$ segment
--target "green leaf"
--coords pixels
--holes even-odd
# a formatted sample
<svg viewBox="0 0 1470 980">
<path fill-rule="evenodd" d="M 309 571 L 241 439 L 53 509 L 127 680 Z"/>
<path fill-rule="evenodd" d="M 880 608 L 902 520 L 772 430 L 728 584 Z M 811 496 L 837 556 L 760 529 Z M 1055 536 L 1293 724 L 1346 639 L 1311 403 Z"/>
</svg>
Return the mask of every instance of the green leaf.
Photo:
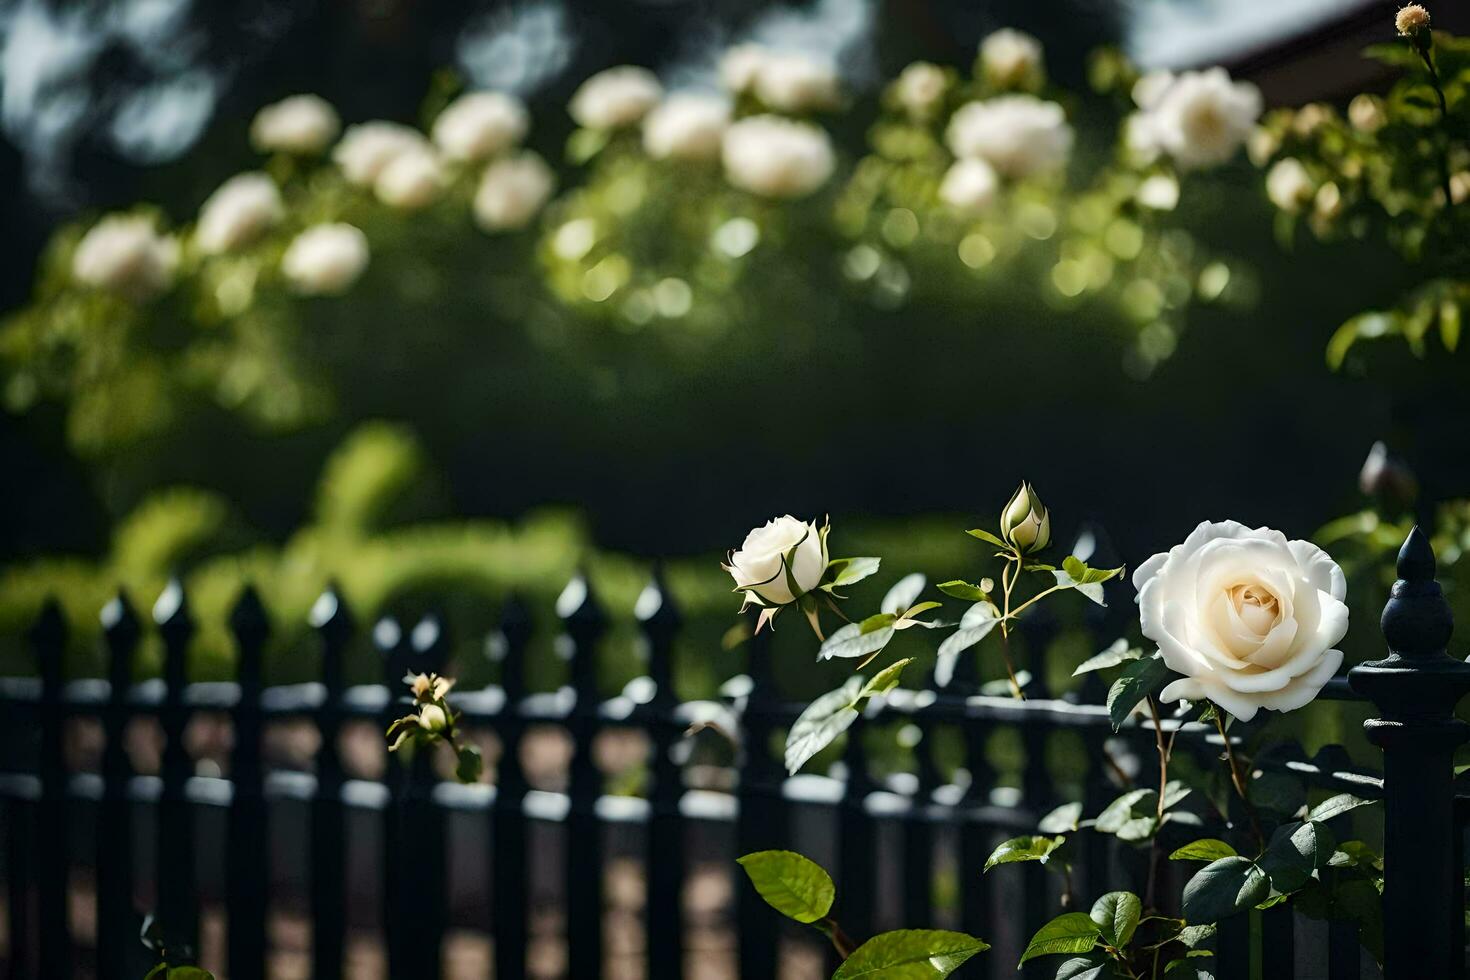
<svg viewBox="0 0 1470 980">
<path fill-rule="evenodd" d="M 876 674 L 860 690 L 856 700 L 858 702 L 871 697 L 888 693 L 898 686 L 902 671 L 909 663 L 913 662 L 913 658 L 906 658 L 895 662 L 884 668 Z"/>
<path fill-rule="evenodd" d="M 1082 957 L 1074 957 L 1063 962 L 1055 975 L 1055 980 L 1110 980 L 1117 976 L 1109 960 L 1097 955 Z"/>
<path fill-rule="evenodd" d="M 1031 939 L 1018 963 L 1023 964 L 1034 957 L 1048 955 L 1085 953 L 1093 949 L 1101 935 L 1101 929 L 1092 918 L 1082 912 L 1072 912 L 1059 916 L 1041 928 Z"/>
<path fill-rule="evenodd" d="M 1170 961 L 1165 967 L 1163 974 L 1167 980 L 1214 980 L 1214 976 L 1208 971 L 1195 965 L 1187 958 Z"/>
<path fill-rule="evenodd" d="M 1119 639 L 1107 649 L 1086 660 L 1075 669 L 1072 676 L 1080 676 L 1084 674 L 1116 666 L 1123 663 L 1140 659 L 1143 654 L 1142 648 L 1130 646 L 1125 639 Z"/>
<path fill-rule="evenodd" d="M 1278 828 L 1260 859 L 1260 865 L 1269 877 L 1274 888 L 1283 894 L 1293 892 L 1304 886 L 1315 870 L 1327 865 L 1336 849 L 1335 842 L 1331 834 L 1323 824 L 1310 821 L 1298 824 L 1290 824 Z"/>
<path fill-rule="evenodd" d="M 926 582 L 925 576 L 920 573 L 912 573 L 903 577 L 891 587 L 880 602 L 880 610 L 896 617 L 913 604 L 921 593 Z"/>
<path fill-rule="evenodd" d="M 828 873 L 813 861 L 797 853 L 783 850 L 771 850 L 747 854 L 737 859 L 761 897 L 776 910 L 798 922 L 811 923 L 828 916 L 835 896 L 834 884 Z"/>
<path fill-rule="evenodd" d="M 1004 864 L 1033 861 L 1045 864 L 1056 850 L 1066 843 L 1066 838 L 1062 836 L 1047 837 L 1026 835 L 1010 839 L 1002 843 L 994 850 L 985 863 L 982 873 Z"/>
<path fill-rule="evenodd" d="M 478 783 L 483 769 L 483 760 L 479 748 L 472 744 L 468 744 L 457 747 L 457 763 L 455 773 L 457 781 L 466 784 Z"/>
<path fill-rule="evenodd" d="M 974 602 L 989 601 L 990 595 L 977 585 L 961 580 L 953 580 L 945 583 L 941 583 L 936 587 L 943 593 L 958 599 Z"/>
<path fill-rule="evenodd" d="M 1137 895 L 1126 891 L 1114 891 L 1101 896 L 1092 906 L 1090 917 L 1100 927 L 1103 938 L 1114 948 L 1123 948 L 1128 944 L 1139 922 L 1142 911 L 1142 903 Z"/>
<path fill-rule="evenodd" d="M 1198 947 L 1203 943 L 1214 937 L 1217 931 L 1216 925 L 1212 923 L 1190 925 L 1183 928 L 1175 938 L 1180 942 L 1192 949 Z"/>
<path fill-rule="evenodd" d="M 1070 556 L 1064 560 L 1062 569 L 1052 571 L 1058 586 L 1062 588 L 1073 588 L 1097 604 L 1106 606 L 1105 595 L 1101 584 L 1123 573 L 1124 567 L 1110 569 L 1093 569 L 1074 556 Z"/>
<path fill-rule="evenodd" d="M 1112 685 L 1107 696 L 1107 705 L 1113 730 L 1118 732 L 1131 713 L 1147 696 L 1158 691 L 1173 674 L 1159 655 L 1154 656 L 1133 661 L 1124 670 L 1122 674 Z"/>
<path fill-rule="evenodd" d="M 938 650 L 934 676 L 935 684 L 942 688 L 950 683 L 960 653 L 981 642 L 1000 622 L 999 613 L 990 602 L 982 602 L 971 606 L 962 617 L 959 628 L 942 642 Z"/>
<path fill-rule="evenodd" d="M 974 955 L 989 948 L 988 943 L 964 933 L 941 930 L 912 929 L 882 933 L 859 946 L 840 966 L 831 980 L 853 980 L 857 978 L 881 978 L 885 980 L 937 980 L 948 976 Z"/>
<path fill-rule="evenodd" d="M 1082 802 L 1073 802 L 1059 806 L 1042 818 L 1038 825 L 1038 830 L 1044 834 L 1058 834 L 1076 831 L 1079 827 L 1079 823 L 1084 807 Z"/>
<path fill-rule="evenodd" d="M 1007 543 L 997 536 L 989 532 L 982 529 L 969 529 L 966 533 L 974 537 L 991 544 L 1001 549 L 1009 551 L 1010 547 Z"/>
<path fill-rule="evenodd" d="M 1151 789 L 1136 789 L 1124 793 L 1107 806 L 1099 815 L 1093 826 L 1098 832 L 1112 834 L 1126 841 L 1147 839 L 1157 830 L 1157 792 Z"/>
<path fill-rule="evenodd" d="M 1305 783 L 1296 777 L 1281 773 L 1260 771 L 1253 775 L 1247 786 L 1247 796 L 1257 807 L 1286 817 L 1296 816 L 1305 804 L 1307 795 Z"/>
<path fill-rule="evenodd" d="M 856 583 L 876 573 L 880 567 L 880 557 L 854 557 L 837 559 L 830 561 L 824 573 L 824 583 L 822 587 L 828 591 Z"/>
<path fill-rule="evenodd" d="M 1311 808 L 1307 815 L 1306 819 L 1311 821 L 1324 822 L 1357 808 L 1375 803 L 1378 801 L 1359 797 L 1352 794 L 1344 793 L 1332 797 Z"/>
<path fill-rule="evenodd" d="M 863 619 L 858 625 L 860 634 L 865 635 L 870 634 L 893 624 L 897 618 L 897 614 L 888 612 L 881 612 Z"/>
<path fill-rule="evenodd" d="M 811 702 L 795 721 L 788 733 L 784 755 L 786 769 L 793 775 L 813 757 L 849 728 L 860 714 L 854 706 L 865 684 L 862 676 L 852 676 L 839 688 L 822 695 Z"/>
<path fill-rule="evenodd" d="M 1235 849 L 1227 843 L 1218 839 L 1207 838 L 1194 841 L 1177 849 L 1169 856 L 1170 860 L 1193 860 L 1211 862 L 1238 855 Z"/>
<path fill-rule="evenodd" d="M 1184 888 L 1182 909 L 1184 918 L 1192 924 L 1214 923 L 1239 911 L 1253 907 L 1266 897 L 1271 887 L 1264 871 L 1245 856 L 1223 857 L 1199 870 Z"/>
<path fill-rule="evenodd" d="M 860 623 L 849 623 L 830 635 L 819 649 L 819 659 L 846 658 L 865 658 L 882 650 L 895 635 L 891 625 L 877 625 L 865 632 L 864 627 L 868 621 Z M 882 618 L 887 614 L 878 614 L 868 619 Z"/>
<path fill-rule="evenodd" d="M 1341 868 L 1355 868 L 1371 875 L 1381 873 L 1383 867 L 1382 856 L 1365 842 L 1360 840 L 1350 840 L 1339 843 L 1328 863 L 1330 867 Z"/>
<path fill-rule="evenodd" d="M 160 963 L 156 965 L 145 975 L 144 980 L 165 980 L 169 968 L 166 963 Z"/>
<path fill-rule="evenodd" d="M 179 966 L 169 968 L 164 976 L 169 980 L 214 980 L 213 975 L 208 971 L 196 966 Z"/>
</svg>

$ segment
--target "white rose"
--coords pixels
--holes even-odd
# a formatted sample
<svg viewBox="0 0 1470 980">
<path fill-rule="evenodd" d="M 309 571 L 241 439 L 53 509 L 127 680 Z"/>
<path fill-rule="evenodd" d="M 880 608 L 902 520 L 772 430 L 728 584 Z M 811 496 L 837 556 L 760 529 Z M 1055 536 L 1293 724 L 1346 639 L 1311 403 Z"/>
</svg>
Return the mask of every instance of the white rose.
<svg viewBox="0 0 1470 980">
<path fill-rule="evenodd" d="M 503 92 L 470 92 L 459 97 L 442 111 L 436 119 L 432 129 L 432 140 L 447 158 L 464 162 L 472 162 L 486 159 L 519 144 L 529 129 L 529 118 L 524 102 Z"/>
<path fill-rule="evenodd" d="M 1007 88 L 1015 88 L 1026 84 L 1040 73 L 1042 64 L 1042 48 L 1040 42 L 1032 35 L 1006 27 L 989 35 L 981 43 L 979 53 L 981 68 L 987 79 L 996 86 Z"/>
<path fill-rule="evenodd" d="M 1180 195 L 1180 187 L 1176 178 L 1168 174 L 1155 174 L 1142 181 L 1135 193 L 1135 198 L 1140 205 L 1155 211 L 1173 211 L 1177 206 Z"/>
<path fill-rule="evenodd" d="M 739 550 L 732 552 L 725 567 L 738 587 L 754 594 L 767 604 L 780 605 L 791 602 L 818 586 L 827 565 L 825 537 L 815 523 L 806 523 L 788 515 L 774 519 L 750 531 Z"/>
<path fill-rule="evenodd" d="M 1266 178 L 1267 196 L 1276 207 L 1288 213 L 1295 213 L 1312 200 L 1316 192 L 1316 187 L 1304 165 L 1297 158 L 1287 157 L 1274 164 L 1268 172 Z"/>
<path fill-rule="evenodd" d="M 383 121 L 375 121 L 350 126 L 333 152 L 333 158 L 349 182 L 362 186 L 371 186 L 389 163 L 405 153 L 429 149 L 428 141 L 417 131 L 401 124 Z"/>
<path fill-rule="evenodd" d="M 694 93 L 677 93 L 670 96 L 647 116 L 643 125 L 643 141 L 646 152 L 652 157 L 660 159 L 712 160 L 719 156 L 722 138 L 730 120 L 731 108 L 727 100 L 719 96 Z"/>
<path fill-rule="evenodd" d="M 768 54 L 760 66 L 754 81 L 754 92 L 764 105 L 777 111 L 796 113 L 836 107 L 840 96 L 840 81 L 835 66 L 829 61 L 798 52 Z"/>
<path fill-rule="evenodd" d="M 370 260 L 367 238 L 357 227 L 340 222 L 312 226 L 299 233 L 288 246 L 282 258 L 281 271 L 297 292 L 307 295 L 336 295 L 345 292 L 361 275 Z"/>
<path fill-rule="evenodd" d="M 490 232 L 523 228 L 538 214 L 549 198 L 555 186 L 555 176 L 541 157 L 530 151 L 525 151 L 493 163 L 484 171 L 472 205 L 476 221 L 482 229 Z"/>
<path fill-rule="evenodd" d="M 929 62 L 913 62 L 904 69 L 894 84 L 893 93 L 897 102 L 910 116 L 921 119 L 928 117 L 938 105 L 948 87 L 948 77 L 942 68 Z"/>
<path fill-rule="evenodd" d="M 302 94 L 289 97 L 259 110 L 252 122 L 250 133 L 251 144 L 260 152 L 282 152 L 301 155 L 319 154 L 336 138 L 341 129 L 339 116 L 331 104 L 316 95 Z"/>
<path fill-rule="evenodd" d="M 744 94 L 752 89 L 762 68 L 770 56 L 770 52 L 762 46 L 754 43 L 744 43 L 729 48 L 721 57 L 718 69 L 721 83 L 732 94 Z"/>
<path fill-rule="evenodd" d="M 416 210 L 425 207 L 438 198 L 444 187 L 443 169 L 436 154 L 430 150 L 420 148 L 407 151 L 396 156 L 383 167 L 373 184 L 375 194 L 380 201 L 393 207 L 405 210 Z"/>
<path fill-rule="evenodd" d="M 72 275 L 77 281 L 90 286 L 111 290 L 135 300 L 148 299 L 166 290 L 172 282 L 178 262 L 178 246 L 176 241 L 157 232 L 151 219 L 139 216 L 116 215 L 103 218 L 86 233 L 76 247 L 72 260 Z"/>
<path fill-rule="evenodd" d="M 1200 72 L 1192 71 L 1176 76 L 1145 76 L 1134 88 L 1134 98 L 1150 116 L 1152 130 L 1160 148 L 1171 156 L 1183 168 L 1197 168 L 1217 165 L 1228 161 L 1247 140 L 1262 109 L 1261 93 L 1253 84 L 1232 82 L 1226 70 L 1217 67 Z"/>
<path fill-rule="evenodd" d="M 722 147 L 722 157 L 727 179 L 737 187 L 765 197 L 790 198 L 806 196 L 824 184 L 833 172 L 835 160 L 829 137 L 821 127 L 770 115 L 759 115 L 740 120 L 727 128 Z"/>
<path fill-rule="evenodd" d="M 957 160 L 946 173 L 938 189 L 938 196 L 944 203 L 967 215 L 975 215 L 987 208 L 995 199 L 999 181 L 994 169 L 981 158 Z"/>
<path fill-rule="evenodd" d="M 1002 176 L 1020 178 L 1060 169 L 1066 165 L 1073 143 L 1073 132 L 1060 105 L 1028 95 L 1018 94 L 967 103 L 953 114 L 946 135 L 947 143 L 956 156 L 985 158 Z"/>
<path fill-rule="evenodd" d="M 1229 522 L 1202 522 L 1182 544 L 1149 559 L 1134 573 L 1143 635 L 1156 642 L 1166 666 L 1184 677 L 1166 686 L 1159 696 L 1164 701 L 1209 699 L 1244 722 L 1260 709 L 1291 710 L 1308 704 L 1340 667 L 1344 655 L 1334 648 L 1348 628 L 1345 578 L 1340 568 L 1324 551 L 1307 541 L 1288 541 L 1281 532 Z"/>
<path fill-rule="evenodd" d="M 202 206 L 195 233 L 195 241 L 200 250 L 207 254 L 223 253 L 247 244 L 284 217 L 285 209 L 280 193 L 274 181 L 265 173 L 254 172 L 235 175 L 214 191 Z"/>
<path fill-rule="evenodd" d="M 569 112 L 579 125 L 591 129 L 614 129 L 636 123 L 662 98 L 663 90 L 656 77 L 645 68 L 625 65 L 607 69 L 590 77 L 576 90 L 569 104 Z"/>
</svg>

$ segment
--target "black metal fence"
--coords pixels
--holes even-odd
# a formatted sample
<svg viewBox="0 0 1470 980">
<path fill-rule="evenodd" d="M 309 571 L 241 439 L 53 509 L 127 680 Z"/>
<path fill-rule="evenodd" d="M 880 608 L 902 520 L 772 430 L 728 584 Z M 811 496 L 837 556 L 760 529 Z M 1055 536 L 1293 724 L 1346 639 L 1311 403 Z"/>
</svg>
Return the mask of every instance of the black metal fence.
<svg viewBox="0 0 1470 980">
<path fill-rule="evenodd" d="M 490 908 L 473 927 L 492 937 L 494 977 L 535 976 L 527 961 L 533 879 L 556 878 L 566 977 L 602 977 L 608 958 L 604 873 L 611 833 L 641 841 L 643 968 L 654 979 L 706 975 L 688 941 L 686 890 L 692 840 L 724 840 L 723 857 L 776 846 L 823 850 L 838 882 L 837 916 L 854 937 L 886 928 L 954 925 L 996 944 L 964 968 L 963 976 L 1010 977 L 1024 940 L 1057 910 L 1058 880 L 1033 863 L 979 872 L 996 842 L 1035 830 L 1039 817 L 1071 797 L 1095 815 L 1129 779 L 1128 759 L 1146 760 L 1155 734 L 1145 722 L 1113 734 L 1096 680 L 1064 699 L 1044 689 L 1052 623 L 1034 618 L 1023 624 L 1032 677 L 1025 702 L 978 693 L 973 662 L 946 690 L 900 689 L 853 726 L 833 776 L 785 776 L 777 743 L 801 706 L 782 698 L 773 679 L 767 634 L 751 641 L 749 674 L 730 683 L 726 702 L 678 703 L 671 674 L 680 617 L 656 581 L 637 604 L 648 673 L 611 700 L 599 697 L 596 649 L 609 624 L 580 578 L 562 595 L 559 647 L 569 662 L 569 683 L 558 691 L 528 692 L 523 669 L 534 626 L 514 599 L 500 614 L 500 683 L 451 696 L 469 731 L 493 731 L 501 747 L 490 781 L 467 787 L 444 781 L 424 754 L 371 780 L 347 771 L 339 743 L 345 725 L 366 720 L 382 726 L 397 712 L 404 672 L 441 668 L 446 646 L 438 620 L 378 620 L 369 632 L 382 664 L 382 684 L 344 685 L 344 658 L 357 631 L 343 601 L 329 590 L 311 614 L 320 639 L 320 682 L 263 687 L 261 666 L 270 623 L 253 589 L 241 595 L 231 620 L 239 657 L 235 683 L 190 683 L 185 660 L 194 629 L 183 589 L 172 584 L 152 610 L 164 650 L 162 678 L 133 683 L 142 625 L 123 596 L 102 611 L 110 677 L 68 680 L 61 671 L 66 629 L 57 605 L 48 607 L 33 631 L 38 676 L 0 680 L 0 740 L 13 764 L 2 774 L 9 975 L 136 977 L 137 922 L 145 908 L 180 942 L 197 943 L 201 908 L 200 844 L 222 847 L 227 976 L 239 980 L 266 976 L 272 862 L 280 863 L 280 838 L 297 825 L 307 868 L 311 976 L 342 977 L 349 911 L 363 900 L 347 844 L 363 818 L 377 824 L 379 885 L 373 892 L 391 978 L 440 977 L 449 875 L 484 881 Z M 1451 626 L 1426 539 L 1415 532 L 1400 555 L 1400 578 L 1382 620 L 1391 656 L 1329 683 L 1327 698 L 1371 697 L 1383 716 L 1366 727 L 1386 755 L 1385 778 L 1350 767 L 1346 751 L 1334 745 L 1307 760 L 1292 742 L 1259 753 L 1258 768 L 1291 773 L 1316 787 L 1384 798 L 1386 971 L 1390 980 L 1464 975 L 1462 836 L 1468 808 L 1453 786 L 1452 754 L 1468 733 L 1453 711 L 1470 686 L 1470 666 L 1444 653 Z M 1294 977 L 1358 978 L 1377 974 L 1350 924 L 1317 925 L 1281 907 L 1222 923 L 1213 973 L 1222 980 Z M 743 881 L 735 881 L 729 952 L 744 979 L 779 976 L 784 926 Z M 1143 854 L 1094 835 L 1078 855 L 1076 894 L 1090 896 L 1136 882 Z M 609 796 L 593 743 L 612 729 L 642 732 L 649 751 L 639 794 Z M 685 746 L 689 725 L 713 719 L 742 746 L 724 782 L 691 779 Z M 572 746 L 562 791 L 533 788 L 520 758 L 523 739 L 547 725 L 562 730 Z M 261 744 L 268 725 L 306 719 L 321 735 L 310 772 L 268 768 Z M 200 771 L 185 742 L 191 716 L 228 715 L 233 736 L 226 774 Z M 130 723 L 155 718 L 164 737 L 157 774 L 135 774 L 125 742 Z M 70 771 L 64 739 L 77 718 L 101 723 L 100 771 Z M 869 758 L 875 737 L 896 728 L 912 754 L 911 772 L 880 776 Z M 1201 725 L 1184 725 L 1175 750 L 1218 765 L 1220 737 Z M 95 881 L 95 930 L 79 936 L 75 883 L 74 864 Z M 486 845 L 476 858 L 455 853 L 446 822 L 466 820 Z M 1002 733 L 1022 750 L 1017 779 L 997 771 L 990 742 Z M 962 757 L 946 770 L 935 748 L 947 731 Z M 1059 774 L 1057 738 L 1069 739 L 1070 773 Z M 1030 963 L 1023 976 L 1051 976 L 1047 965 Z M 140 826 L 157 836 L 140 848 Z"/>
</svg>

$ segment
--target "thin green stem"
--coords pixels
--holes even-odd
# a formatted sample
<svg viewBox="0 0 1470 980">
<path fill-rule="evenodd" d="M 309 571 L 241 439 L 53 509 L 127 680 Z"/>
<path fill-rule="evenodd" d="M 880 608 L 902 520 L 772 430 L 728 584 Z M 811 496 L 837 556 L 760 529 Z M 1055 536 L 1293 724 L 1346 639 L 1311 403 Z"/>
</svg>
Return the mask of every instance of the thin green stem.
<svg viewBox="0 0 1470 980">
<path fill-rule="evenodd" d="M 1234 788 L 1241 801 L 1251 823 L 1254 835 L 1261 850 L 1265 849 L 1265 840 L 1256 810 L 1248 798 L 1245 778 L 1234 751 L 1232 742 L 1225 729 L 1222 712 L 1217 706 L 1214 713 L 1215 724 L 1223 742 Z"/>
<path fill-rule="evenodd" d="M 1009 622 L 1012 617 L 1011 605 L 1011 591 L 1020 574 L 1022 558 L 1017 552 L 1006 559 L 1006 564 L 1002 571 L 1003 613 L 1000 624 L 1002 633 L 1002 655 L 1014 696 L 1021 701 L 1026 700 L 1014 668 L 1009 639 Z M 1014 577 L 1011 575 L 1014 560 Z"/>
<path fill-rule="evenodd" d="M 1425 31 L 1423 40 L 1416 38 L 1412 42 L 1427 70 L 1431 84 L 1437 95 L 1440 112 L 1440 119 L 1444 133 L 1437 161 L 1444 198 L 1444 207 L 1446 214 L 1454 207 L 1453 191 L 1448 159 L 1451 136 L 1449 116 L 1446 96 L 1432 54 L 1432 36 Z"/>
<path fill-rule="evenodd" d="M 1156 884 L 1160 854 L 1159 838 L 1165 814 L 1165 795 L 1168 782 L 1168 767 L 1171 746 L 1165 739 L 1157 701 L 1153 694 L 1149 694 L 1146 699 L 1156 738 L 1156 746 L 1159 758 L 1159 781 L 1156 806 L 1156 823 L 1150 844 L 1150 859 L 1145 901 L 1147 907 L 1153 908 L 1156 892 Z"/>
</svg>

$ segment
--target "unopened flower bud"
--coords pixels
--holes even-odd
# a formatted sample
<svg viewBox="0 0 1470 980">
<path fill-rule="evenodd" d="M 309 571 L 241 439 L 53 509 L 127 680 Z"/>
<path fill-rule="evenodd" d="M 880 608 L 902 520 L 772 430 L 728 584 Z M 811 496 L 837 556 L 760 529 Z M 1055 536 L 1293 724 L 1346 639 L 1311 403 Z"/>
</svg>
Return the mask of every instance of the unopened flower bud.
<svg viewBox="0 0 1470 980">
<path fill-rule="evenodd" d="M 418 718 L 418 724 L 424 729 L 431 732 L 441 731 L 448 726 L 448 716 L 442 708 L 434 704 L 425 704 L 420 707 Z"/>
<path fill-rule="evenodd" d="M 1399 508 L 1411 505 L 1418 495 L 1418 482 L 1414 474 L 1403 460 L 1389 452 L 1384 441 L 1377 441 L 1372 447 L 1359 473 L 1359 486 L 1363 493 L 1383 505 Z"/>
<path fill-rule="evenodd" d="M 1400 35 L 1409 38 L 1416 38 L 1430 26 L 1430 16 L 1426 8 L 1419 4 L 1410 4 L 1398 9 L 1395 18 L 1395 27 Z"/>
<path fill-rule="evenodd" d="M 1049 545 L 1051 534 L 1049 513 L 1030 484 L 1023 482 L 1003 510 L 1000 521 L 1002 538 L 1023 553 L 1028 553 L 1041 550 Z"/>
</svg>

